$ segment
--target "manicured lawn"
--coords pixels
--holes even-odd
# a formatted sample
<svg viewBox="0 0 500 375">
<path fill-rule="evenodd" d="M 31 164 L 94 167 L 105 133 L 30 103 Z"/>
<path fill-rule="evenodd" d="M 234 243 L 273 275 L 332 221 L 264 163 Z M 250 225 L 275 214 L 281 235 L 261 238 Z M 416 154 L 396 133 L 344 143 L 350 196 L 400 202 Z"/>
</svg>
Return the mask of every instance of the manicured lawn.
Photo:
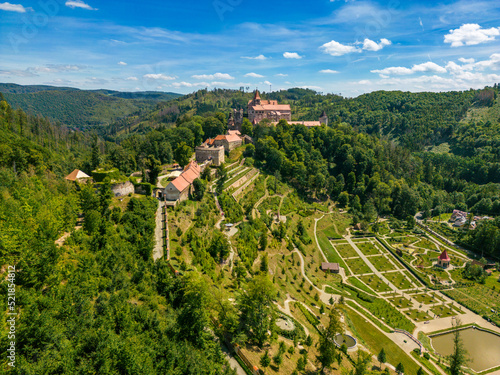
<svg viewBox="0 0 500 375">
<path fill-rule="evenodd" d="M 429 293 L 424 293 L 414 294 L 410 296 L 420 303 L 428 305 L 440 302 L 444 300 L 441 296 L 438 295 L 434 292 L 427 292 Z"/>
<path fill-rule="evenodd" d="M 384 273 L 384 277 L 393 284 L 393 285 L 402 290 L 409 289 L 414 287 L 410 281 L 406 276 L 404 273 L 398 272 L 387 272 L 389 273 Z"/>
<path fill-rule="evenodd" d="M 381 253 L 379 251 L 371 241 L 369 242 L 365 242 L 366 240 L 355 242 L 358 248 L 362 251 L 364 255 L 376 255 Z"/>
<path fill-rule="evenodd" d="M 359 256 L 358 254 L 351 245 L 347 244 L 346 245 L 342 244 L 334 244 L 334 246 L 340 255 L 344 258 L 354 257 L 358 257 Z"/>
<path fill-rule="evenodd" d="M 457 315 L 457 312 L 450 306 L 452 305 L 438 305 L 434 307 L 430 310 L 435 314 L 438 315 L 441 317 L 446 317 L 450 316 Z"/>
<path fill-rule="evenodd" d="M 390 291 L 391 290 L 389 286 L 381 280 L 378 276 L 374 275 L 367 275 L 365 276 L 361 276 L 358 278 L 375 291 L 380 292 Z"/>
<path fill-rule="evenodd" d="M 373 291 L 370 289 L 362 282 L 355 277 L 352 276 L 348 278 L 350 284 L 368 293 L 373 294 Z"/>
<path fill-rule="evenodd" d="M 350 259 L 346 260 L 346 262 L 350 268 L 353 273 L 353 274 L 357 275 L 369 273 L 372 273 L 372 271 L 364 261 L 360 258 L 353 258 L 355 259 Z"/>
<path fill-rule="evenodd" d="M 418 322 L 430 320 L 432 319 L 430 315 L 423 311 L 418 309 L 410 309 L 404 312 L 407 316 L 414 320 Z"/>
<path fill-rule="evenodd" d="M 369 258 L 369 260 L 377 270 L 381 272 L 395 270 L 397 269 L 394 264 L 389 261 L 385 256 L 381 255 L 379 256 L 374 256 Z"/>
<path fill-rule="evenodd" d="M 377 355 L 383 347 L 386 354 L 387 362 L 395 366 L 401 362 L 405 369 L 405 374 L 416 374 L 419 367 L 402 349 L 372 325 L 350 308 L 346 308 L 349 323 L 353 323 L 350 327 L 356 337 L 362 340 L 367 347 L 373 354 Z"/>
<path fill-rule="evenodd" d="M 396 306 L 396 307 L 401 308 L 405 308 L 409 307 L 413 305 L 411 301 L 410 300 L 400 296 L 399 297 L 389 298 L 388 300 Z"/>
</svg>

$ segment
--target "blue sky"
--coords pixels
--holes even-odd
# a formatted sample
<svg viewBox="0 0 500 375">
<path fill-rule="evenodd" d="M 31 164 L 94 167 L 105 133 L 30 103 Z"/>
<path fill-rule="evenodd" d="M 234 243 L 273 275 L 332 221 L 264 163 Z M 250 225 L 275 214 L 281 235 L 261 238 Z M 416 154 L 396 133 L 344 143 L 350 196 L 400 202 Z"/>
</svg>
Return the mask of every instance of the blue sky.
<svg viewBox="0 0 500 375">
<path fill-rule="evenodd" d="M 308 87 L 323 93 L 340 93 L 347 97 L 378 90 L 440 91 L 462 90 L 500 83 L 500 2 L 496 0 L 425 1 L 297 0 L 278 1 L 244 0 L 139 1 L 59 0 L 0 0 L 0 81 L 24 84 L 46 84 L 92 89 L 105 88 L 125 91 L 154 90 L 187 93 L 206 87 L 239 88 L 243 86 L 267 91 L 298 87 Z"/>
</svg>

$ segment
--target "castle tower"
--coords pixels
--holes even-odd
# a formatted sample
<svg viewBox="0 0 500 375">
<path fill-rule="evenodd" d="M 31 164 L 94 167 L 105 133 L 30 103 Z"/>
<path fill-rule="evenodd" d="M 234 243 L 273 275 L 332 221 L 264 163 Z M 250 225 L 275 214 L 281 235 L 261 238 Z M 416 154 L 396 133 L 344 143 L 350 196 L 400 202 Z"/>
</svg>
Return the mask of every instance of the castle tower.
<svg viewBox="0 0 500 375">
<path fill-rule="evenodd" d="M 258 90 L 256 90 L 255 95 L 253 101 L 255 106 L 256 105 L 261 105 L 261 98 Z"/>
<path fill-rule="evenodd" d="M 323 111 L 319 119 L 319 120 L 321 124 L 326 124 L 324 125 L 328 126 L 328 116 L 327 116 L 325 111 Z"/>
</svg>

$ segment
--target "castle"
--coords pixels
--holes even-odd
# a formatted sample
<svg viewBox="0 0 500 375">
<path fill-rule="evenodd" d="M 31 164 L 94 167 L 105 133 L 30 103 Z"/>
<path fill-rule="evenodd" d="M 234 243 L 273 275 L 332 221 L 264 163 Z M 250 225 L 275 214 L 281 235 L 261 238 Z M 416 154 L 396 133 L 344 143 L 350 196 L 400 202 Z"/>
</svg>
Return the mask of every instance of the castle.
<svg viewBox="0 0 500 375">
<path fill-rule="evenodd" d="M 318 121 L 291 121 L 291 107 L 287 104 L 278 104 L 278 100 L 262 100 L 259 92 L 257 89 L 253 99 L 249 101 L 247 106 L 248 120 L 254 125 L 265 119 L 271 120 L 271 124 L 276 125 L 279 121 L 284 119 L 291 125 L 303 125 L 307 127 L 320 126 L 323 124 L 328 125 L 328 118 L 324 110 Z M 229 129 L 234 129 L 241 130 L 241 125 L 243 121 L 244 115 L 243 109 L 233 109 L 229 116 L 228 123 Z"/>
</svg>

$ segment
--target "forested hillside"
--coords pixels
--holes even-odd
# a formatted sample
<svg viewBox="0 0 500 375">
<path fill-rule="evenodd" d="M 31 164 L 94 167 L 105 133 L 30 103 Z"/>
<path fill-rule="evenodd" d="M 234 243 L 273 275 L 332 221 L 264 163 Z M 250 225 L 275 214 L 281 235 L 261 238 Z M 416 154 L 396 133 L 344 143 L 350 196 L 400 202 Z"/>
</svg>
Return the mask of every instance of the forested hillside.
<svg viewBox="0 0 500 375">
<path fill-rule="evenodd" d="M 203 329 L 208 325 L 209 299 L 193 292 L 204 283 L 201 276 L 175 280 L 163 259 L 154 264 L 152 257 L 157 200 L 146 196 L 126 197 L 125 202 L 115 201 L 107 183 L 96 191 L 92 186 L 84 186 L 79 193 L 74 184 L 62 178 L 74 168 L 91 164 L 91 147 L 99 163 L 101 143 L 97 144 L 95 138 L 57 125 L 44 118 L 27 116 L 20 110 L 14 111 L 0 95 L 0 255 L 1 273 L 5 276 L 6 265 L 15 265 L 18 271 L 14 281 L 16 285 L 16 367 L 8 368 L 6 355 L 0 361 L 0 372 L 15 374 L 179 374 L 231 374 L 219 343 Z M 0 326 L 0 347 L 4 354 L 10 344 L 6 319 L 2 319 Z M 65 232 L 72 234 L 63 246 L 56 246 L 55 241 Z M 2 276 L 1 295 L 6 300 L 8 284 Z M 83 215 L 83 229 L 74 229 L 79 215 Z M 1 316 L 6 316 L 8 305 L 4 302 L 0 308 Z"/>
<path fill-rule="evenodd" d="M 0 84 L 0 90 L 14 109 L 22 109 L 26 112 L 33 115 L 41 115 L 64 125 L 83 130 L 94 130 L 107 125 L 134 113 L 146 113 L 154 109 L 156 104 L 161 101 L 166 101 L 181 96 L 177 94 L 171 93 L 147 92 L 125 93 L 109 90 L 98 90 L 90 91 L 71 88 L 62 88 L 47 86 L 23 86 L 11 84 Z"/>
<path fill-rule="evenodd" d="M 396 91 L 380 91 L 362 95 L 355 98 L 344 98 L 334 94 L 320 95 L 311 90 L 298 88 L 264 94 L 262 99 L 272 99 L 284 104 L 291 104 L 293 120 L 317 120 L 324 109 L 331 123 L 344 122 L 362 132 L 388 138 L 402 145 L 412 151 L 423 151 L 442 144 L 450 145 L 444 148 L 458 155 L 471 157 L 479 155 L 491 161 L 496 161 L 498 157 L 496 153 L 500 129 L 496 126 L 500 118 L 500 106 L 497 89 L 496 84 L 494 88 L 456 92 L 432 93 L 428 92 L 416 93 Z M 125 131 L 143 131 L 162 124 L 173 124 L 181 115 L 207 115 L 222 112 L 228 115 L 231 108 L 245 108 L 253 94 L 235 90 L 215 89 L 211 91 L 200 90 L 167 103 L 159 104 L 155 110 L 149 113 L 124 119 L 103 130 L 106 134 L 111 135 Z"/>
</svg>

